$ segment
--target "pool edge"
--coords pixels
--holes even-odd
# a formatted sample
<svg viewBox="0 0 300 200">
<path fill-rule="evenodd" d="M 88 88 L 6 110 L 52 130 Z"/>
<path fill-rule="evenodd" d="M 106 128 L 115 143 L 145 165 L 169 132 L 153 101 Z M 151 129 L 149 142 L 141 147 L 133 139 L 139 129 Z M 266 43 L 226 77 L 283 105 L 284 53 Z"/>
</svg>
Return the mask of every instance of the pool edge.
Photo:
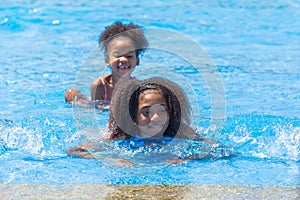
<svg viewBox="0 0 300 200">
<path fill-rule="evenodd" d="M 234 199 L 247 199 L 251 198 L 260 199 L 299 199 L 300 186 L 240 186 L 218 185 L 120 185 L 90 184 L 16 184 L 0 183 L 0 187 L 1 199 L 42 199 L 40 198 L 52 199 L 56 198 L 60 199 Z"/>
</svg>

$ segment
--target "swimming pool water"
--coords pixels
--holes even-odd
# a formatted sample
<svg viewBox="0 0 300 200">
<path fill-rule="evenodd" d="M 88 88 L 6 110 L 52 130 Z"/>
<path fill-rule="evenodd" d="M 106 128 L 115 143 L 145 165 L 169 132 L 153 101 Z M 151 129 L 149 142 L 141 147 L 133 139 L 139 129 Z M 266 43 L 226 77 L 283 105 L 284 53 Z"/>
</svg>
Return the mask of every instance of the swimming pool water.
<svg viewBox="0 0 300 200">
<path fill-rule="evenodd" d="M 0 102 L 0 183 L 71 183 L 186 184 L 259 185 L 299 186 L 300 118 L 300 68 L 299 64 L 300 22 L 299 1 L 211 1 L 207 2 L 191 1 L 175 1 L 171 3 L 162 0 L 147 2 L 133 1 L 122 3 L 115 1 L 103 2 L 93 1 L 85 2 L 81 0 L 63 3 L 59 1 L 46 2 L 14 0 L 0 3 L 0 66 Z M 218 140 L 229 146 L 234 146 L 239 156 L 215 160 L 192 161 L 177 166 L 169 165 L 164 162 L 150 162 L 152 158 L 140 160 L 139 164 L 132 167 L 105 166 L 103 161 L 73 158 L 64 154 L 67 148 L 80 144 L 84 139 L 97 136 L 106 131 L 107 112 L 99 114 L 95 112 L 66 105 L 63 98 L 64 91 L 69 87 L 80 87 L 83 92 L 88 95 L 90 81 L 105 72 L 103 67 L 89 69 L 88 58 L 97 46 L 98 37 L 103 28 L 117 19 L 134 22 L 148 28 L 154 27 L 178 32 L 186 36 L 203 48 L 212 59 L 221 78 L 225 92 L 226 114 Z M 176 54 L 158 49 L 150 49 L 143 56 L 137 74 L 148 73 L 152 65 L 160 68 L 154 73 L 160 75 L 171 73 L 183 74 L 194 89 L 185 88 L 189 96 L 196 95 L 196 99 L 192 99 L 193 106 L 199 107 L 199 116 L 195 122 L 201 126 L 200 133 L 209 135 L 209 127 L 212 113 L 211 94 L 205 78 L 197 73 L 188 61 Z"/>
</svg>

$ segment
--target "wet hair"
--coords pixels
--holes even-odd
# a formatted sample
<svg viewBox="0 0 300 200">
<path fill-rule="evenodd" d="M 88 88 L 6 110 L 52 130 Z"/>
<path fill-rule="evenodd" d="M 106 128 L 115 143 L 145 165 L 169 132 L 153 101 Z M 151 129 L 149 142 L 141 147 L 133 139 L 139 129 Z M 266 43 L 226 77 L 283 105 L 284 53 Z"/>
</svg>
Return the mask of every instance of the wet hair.
<svg viewBox="0 0 300 200">
<path fill-rule="evenodd" d="M 117 37 L 127 37 L 132 41 L 135 48 L 136 54 L 138 58 L 146 49 L 148 45 L 148 42 L 142 30 L 142 27 L 138 25 L 131 23 L 125 24 L 121 22 L 115 22 L 111 25 L 104 28 L 106 29 L 101 33 L 99 40 L 99 44 L 106 54 L 109 45 L 112 40 Z"/>
<path fill-rule="evenodd" d="M 141 95 L 150 90 L 154 90 L 159 92 L 166 99 L 167 110 L 169 114 L 169 125 L 164 133 L 164 137 L 169 137 L 174 138 L 179 130 L 181 124 L 190 125 L 190 114 L 189 105 L 186 97 L 182 89 L 176 84 L 172 82 L 167 79 L 156 77 L 158 78 L 152 78 L 141 81 L 134 79 L 123 81 L 121 84 L 120 79 L 114 91 L 112 99 L 110 119 L 109 122 L 109 130 L 110 132 L 109 139 L 128 139 L 132 136 L 137 135 L 138 131 L 138 126 L 136 125 L 137 119 L 137 112 L 139 104 L 139 99 Z"/>
</svg>

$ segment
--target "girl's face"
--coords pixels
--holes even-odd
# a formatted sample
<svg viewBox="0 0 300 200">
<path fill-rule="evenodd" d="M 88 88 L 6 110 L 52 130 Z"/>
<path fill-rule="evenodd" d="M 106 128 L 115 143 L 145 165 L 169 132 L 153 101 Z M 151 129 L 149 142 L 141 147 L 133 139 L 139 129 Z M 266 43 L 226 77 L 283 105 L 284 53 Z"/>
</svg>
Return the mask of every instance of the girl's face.
<svg viewBox="0 0 300 200">
<path fill-rule="evenodd" d="M 169 114 L 167 108 L 167 104 L 165 99 L 159 91 L 155 90 L 148 90 L 146 91 L 140 95 L 139 100 L 139 104 L 137 112 L 137 124 L 139 128 L 139 133 L 140 137 L 146 138 L 159 139 L 163 138 L 163 135 L 167 128 L 169 124 Z"/>
<path fill-rule="evenodd" d="M 132 72 L 139 63 L 139 59 L 137 58 L 135 48 L 132 42 L 129 38 L 120 36 L 113 39 L 110 42 L 107 49 L 105 63 L 106 65 L 111 67 L 113 75 L 115 75 L 120 78 L 123 75 L 128 72 Z"/>
</svg>

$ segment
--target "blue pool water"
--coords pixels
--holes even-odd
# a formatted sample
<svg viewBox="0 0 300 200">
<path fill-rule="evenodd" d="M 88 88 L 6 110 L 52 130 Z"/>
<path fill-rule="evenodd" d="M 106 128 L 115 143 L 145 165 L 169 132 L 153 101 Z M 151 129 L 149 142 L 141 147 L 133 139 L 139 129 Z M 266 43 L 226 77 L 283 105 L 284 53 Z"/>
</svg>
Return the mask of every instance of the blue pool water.
<svg viewBox="0 0 300 200">
<path fill-rule="evenodd" d="M 300 2 L 296 0 L 280 1 L 219 1 L 215 0 L 207 2 L 193 1 L 174 1 L 170 4 L 166 1 L 130 1 L 122 4 L 115 0 L 102 2 L 94 1 L 28 1 L 13 0 L 0 2 L 0 92 L 0 183 L 44 183 L 171 184 L 272 185 L 291 186 L 300 185 L 299 164 L 300 158 L 300 24 Z M 138 77 L 147 74 L 164 75 L 172 77 L 182 84 L 192 103 L 195 124 L 200 126 L 199 131 L 203 135 L 213 136 L 227 146 L 234 147 L 237 156 L 212 160 L 192 161 L 175 166 L 166 164 L 163 160 L 163 155 L 154 152 L 142 155 L 129 151 L 119 151 L 121 155 L 132 157 L 139 163 L 133 167 L 107 166 L 104 161 L 97 160 L 73 158 L 66 155 L 65 150 L 93 137 L 99 137 L 106 132 L 107 111 L 100 114 L 95 111 L 66 105 L 63 96 L 65 90 L 70 87 L 78 87 L 88 96 L 90 81 L 107 72 L 98 60 L 95 67 L 90 63 L 92 55 L 97 54 L 97 41 L 102 28 L 117 20 L 132 21 L 145 27 L 148 35 L 153 30 L 170 31 L 171 40 L 158 34 L 156 41 L 174 41 L 169 43 L 170 49 L 151 48 L 143 55 L 141 64 L 136 71 Z M 190 65 L 192 61 L 173 52 L 175 43 L 179 49 L 196 53 L 187 45 L 195 43 L 202 48 L 203 52 L 214 64 L 212 73 L 216 73 L 222 82 L 216 81 L 223 96 L 213 96 L 214 92 L 210 84 L 211 79 L 200 73 L 197 67 Z M 220 126 L 215 130 L 211 128 L 215 106 L 214 101 L 218 102 L 224 100 L 225 115 L 216 124 Z M 186 36 L 188 43 L 181 44 L 178 40 L 177 34 Z M 173 151 L 183 149 L 177 145 Z"/>
</svg>

